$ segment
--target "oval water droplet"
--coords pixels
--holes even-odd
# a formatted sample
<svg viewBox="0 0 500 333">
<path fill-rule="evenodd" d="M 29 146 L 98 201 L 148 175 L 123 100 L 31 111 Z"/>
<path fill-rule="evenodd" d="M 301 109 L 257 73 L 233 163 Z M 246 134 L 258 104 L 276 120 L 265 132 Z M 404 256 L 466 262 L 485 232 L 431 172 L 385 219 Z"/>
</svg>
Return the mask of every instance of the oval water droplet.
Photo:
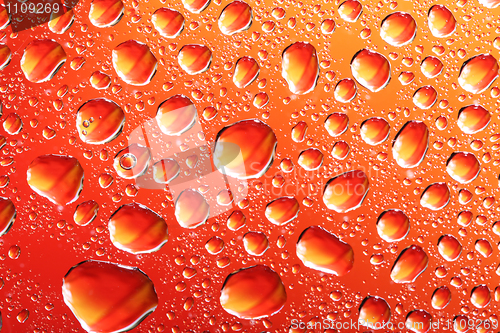
<svg viewBox="0 0 500 333">
<path fill-rule="evenodd" d="M 352 248 L 349 244 L 342 241 L 338 237 L 319 226 L 311 226 L 303 231 L 299 238 L 296 247 L 297 255 L 304 265 L 315 270 L 338 276 L 342 276 L 346 274 L 353 268 L 354 262 L 354 253 Z"/>
<path fill-rule="evenodd" d="M 397 134 L 394 140 L 392 148 L 393 156 L 399 166 L 406 168 L 413 168 L 419 165 L 423 160 L 427 151 L 429 142 L 429 131 L 425 123 L 418 121 L 408 121 Z"/>
<path fill-rule="evenodd" d="M 229 313 L 240 318 L 247 319 L 256 319 L 270 316 L 280 311 L 286 303 L 287 297 L 286 290 L 279 275 L 270 268 L 264 265 L 257 265 L 250 267 L 241 269 L 230 274 L 225 280 L 221 290 L 220 302 L 223 308 Z"/>
<path fill-rule="evenodd" d="M 377 92 L 386 87 L 390 80 L 391 76 L 391 67 L 389 62 L 385 56 L 377 52 L 366 49 L 363 49 L 355 54 L 350 63 L 352 73 L 357 82 L 361 84 L 364 87 L 373 92 Z"/>
<path fill-rule="evenodd" d="M 368 176 L 361 170 L 352 170 L 339 175 L 329 180 L 326 185 L 323 194 L 323 201 L 328 209 L 334 210 L 339 213 L 345 213 L 360 207 L 365 197 L 368 192 L 369 186 Z"/>
<path fill-rule="evenodd" d="M 393 281 L 397 283 L 412 283 L 424 272 L 428 265 L 429 259 L 426 253 L 420 246 L 416 245 L 411 245 L 402 251 L 396 260 L 391 270 L 390 276 Z"/>
</svg>

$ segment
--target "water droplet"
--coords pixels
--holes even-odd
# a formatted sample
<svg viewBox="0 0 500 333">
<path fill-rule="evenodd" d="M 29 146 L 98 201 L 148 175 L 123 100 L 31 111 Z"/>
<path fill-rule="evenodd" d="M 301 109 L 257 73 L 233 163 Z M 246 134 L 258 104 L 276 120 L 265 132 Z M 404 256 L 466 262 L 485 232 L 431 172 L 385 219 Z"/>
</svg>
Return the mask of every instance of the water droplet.
<svg viewBox="0 0 500 333">
<path fill-rule="evenodd" d="M 455 32 L 456 28 L 456 20 L 452 13 L 448 8 L 443 5 L 434 5 L 429 9 L 428 16 L 428 25 L 432 35 L 438 38 L 445 38 L 451 36 Z"/>
<path fill-rule="evenodd" d="M 293 197 L 282 197 L 272 201 L 266 206 L 265 213 L 266 218 L 272 223 L 278 225 L 283 225 L 290 222 L 296 218 L 299 212 L 300 208 L 298 201 Z"/>
<path fill-rule="evenodd" d="M 195 228 L 205 223 L 209 216 L 209 206 L 202 194 L 195 190 L 191 189 L 186 189 L 180 194 L 175 203 L 175 216 L 179 224 L 184 228 Z"/>
<path fill-rule="evenodd" d="M 56 74 L 66 61 L 67 57 L 66 53 L 60 44 L 53 40 L 47 39 L 36 39 L 29 44 L 24 51 L 21 61 L 21 69 L 28 80 L 35 83 L 39 83 L 51 80 Z M 50 57 L 46 56 L 48 54 L 52 55 Z"/>
<path fill-rule="evenodd" d="M 296 42 L 287 47 L 283 52 L 282 57 L 282 76 L 287 81 L 289 89 L 293 94 L 305 94 L 311 92 L 316 86 L 319 75 L 319 64 L 315 48 L 311 44 L 304 42 Z"/>
<path fill-rule="evenodd" d="M 263 265 L 257 265 L 250 267 L 241 269 L 230 274 L 226 279 L 221 290 L 220 302 L 223 308 L 229 313 L 240 318 L 249 319 L 256 319 L 270 316 L 280 311 L 285 304 L 287 299 L 286 290 L 279 275 L 270 268 Z"/>
<path fill-rule="evenodd" d="M 157 123 L 161 131 L 165 134 L 172 136 L 178 136 L 192 128 L 196 121 L 197 110 L 194 104 L 188 97 L 179 94 L 168 98 L 159 105 L 156 116 Z"/>
<path fill-rule="evenodd" d="M 247 233 L 243 236 L 243 241 L 245 250 L 251 255 L 256 256 L 261 256 L 266 252 L 269 247 L 269 243 L 268 239 L 264 233 L 251 231 Z"/>
<path fill-rule="evenodd" d="M 435 211 L 440 210 L 447 206 L 450 200 L 451 196 L 449 189 L 446 183 L 438 182 L 440 183 L 434 183 L 428 186 L 424 191 L 420 199 L 420 204 L 424 207 Z"/>
<path fill-rule="evenodd" d="M 152 15 L 151 20 L 155 28 L 159 33 L 162 37 L 169 38 L 175 38 L 179 36 L 182 32 L 184 28 L 185 24 L 185 19 L 181 13 L 173 9 L 163 7 L 156 10 Z"/>
<path fill-rule="evenodd" d="M 120 0 L 93 0 L 90 7 L 89 14 L 89 18 L 92 24 L 97 27 L 104 28 L 112 26 L 118 23 L 124 14 L 124 3 Z"/>
<path fill-rule="evenodd" d="M 258 178 L 264 174 L 270 167 L 274 158 L 277 141 L 275 134 L 270 127 L 261 121 L 252 119 L 241 121 L 228 126 L 222 129 L 217 135 L 214 151 L 213 163 L 224 174 L 240 179 Z M 247 140 L 250 136 L 253 140 Z"/>
<path fill-rule="evenodd" d="M 363 326 L 374 329 L 385 328 L 390 321 L 391 317 L 391 312 L 390 308 L 388 304 L 383 298 L 376 296 L 367 296 L 362 302 L 359 308 L 359 314 L 358 323 Z"/>
<path fill-rule="evenodd" d="M 465 152 L 456 152 L 451 155 L 446 164 L 446 171 L 453 179 L 462 184 L 467 184 L 476 179 L 479 174 L 481 170 L 480 164 L 478 160 L 474 154 Z"/>
<path fill-rule="evenodd" d="M 113 263 L 89 260 L 78 264 L 70 269 L 63 279 L 62 293 L 65 302 L 85 330 L 92 331 L 121 332 L 135 327 L 146 317 L 155 310 L 158 304 L 158 298 L 152 281 L 138 268 L 120 265 Z"/>
<path fill-rule="evenodd" d="M 481 54 L 471 58 L 464 62 L 460 70 L 458 81 L 461 87 L 468 92 L 475 94 L 478 94 L 488 89 L 498 76 L 499 68 L 496 58 L 489 54 Z"/>
<path fill-rule="evenodd" d="M 360 133 L 363 140 L 367 143 L 371 145 L 377 145 L 383 143 L 389 137 L 390 131 L 390 127 L 388 123 L 384 118 L 376 117 L 372 117 L 362 122 L 360 126 Z"/>
<path fill-rule="evenodd" d="M 402 251 L 396 260 L 391 270 L 391 274 L 390 275 L 392 280 L 397 283 L 413 283 L 417 278 L 427 268 L 429 259 L 426 253 L 420 246 L 416 245 L 411 245 Z"/>
<path fill-rule="evenodd" d="M 355 170 L 351 171 L 348 171 L 333 178 L 328 181 L 325 187 L 323 195 L 323 201 L 328 209 L 334 210 L 339 213 L 345 213 L 360 207 L 369 189 L 369 183 L 367 175 L 362 170 Z"/>
<path fill-rule="evenodd" d="M 81 226 L 85 226 L 91 223 L 96 217 L 98 213 L 99 209 L 99 204 L 93 200 L 89 200 L 81 203 L 77 206 L 74 213 L 73 218 L 76 224 Z"/>
<path fill-rule="evenodd" d="M 448 234 L 441 236 L 438 241 L 438 250 L 441 255 L 445 260 L 450 261 L 454 261 L 458 259 L 462 251 L 462 246 L 458 240 L 452 235 Z"/>
<path fill-rule="evenodd" d="M 351 70 L 354 77 L 362 86 L 373 92 L 377 92 L 386 87 L 390 80 L 391 76 L 390 72 L 391 68 L 389 61 L 380 53 L 366 49 L 363 49 L 355 54 L 351 61 Z"/>
<path fill-rule="evenodd" d="M 125 121 L 125 115 L 121 107 L 111 100 L 100 98 L 90 100 L 82 105 L 78 110 L 76 120 L 76 125 L 79 136 L 82 141 L 89 144 L 104 144 L 113 140 L 121 134 Z M 88 121 L 93 118 L 92 122 Z"/>
<path fill-rule="evenodd" d="M 387 16 L 383 19 L 381 24 L 380 35 L 383 40 L 389 44 L 395 46 L 400 47 L 408 44 L 412 42 L 416 36 L 417 30 L 417 26 L 415 21 L 411 15 L 407 13 L 401 12 L 396 12 Z"/>
<path fill-rule="evenodd" d="M 50 155 L 42 155 L 33 160 L 29 166 L 27 172 L 27 181 L 32 190 L 56 204 L 61 206 L 69 204 L 77 200 L 83 187 L 84 171 L 78 160 L 72 156 Z"/>
<path fill-rule="evenodd" d="M 352 247 L 338 238 L 338 237 L 319 226 L 311 226 L 303 231 L 299 238 L 296 248 L 297 255 L 304 265 L 315 270 L 338 276 L 342 276 L 346 274 L 353 268 L 354 262 L 354 253 Z"/>
<path fill-rule="evenodd" d="M 418 121 L 408 121 L 397 134 L 394 140 L 392 148 L 393 156 L 399 166 L 406 168 L 413 168 L 419 165 L 423 160 L 427 151 L 429 142 L 429 131 L 425 123 Z"/>
<path fill-rule="evenodd" d="M 187 74 L 194 75 L 202 73 L 209 69 L 210 65 L 212 61 L 212 52 L 207 46 L 199 44 L 189 44 L 182 47 L 177 57 L 180 66 Z"/>
<path fill-rule="evenodd" d="M 258 76 L 260 71 L 260 67 L 255 59 L 251 57 L 246 56 L 241 58 L 236 62 L 235 69 L 233 77 L 233 81 L 235 85 L 239 88 L 244 88 L 251 84 L 255 80 L 256 80 Z"/>
<path fill-rule="evenodd" d="M 459 127 L 464 133 L 469 134 L 474 134 L 479 132 L 483 130 L 487 127 L 490 122 L 491 118 L 490 112 L 480 105 L 470 105 L 460 109 L 458 117 L 457 123 Z"/>
<path fill-rule="evenodd" d="M 222 33 L 226 35 L 232 35 L 249 29 L 252 23 L 252 8 L 246 3 L 242 1 L 236 0 L 227 5 L 223 10 L 218 20 L 218 25 Z"/>
<path fill-rule="evenodd" d="M 325 121 L 324 126 L 330 136 L 335 137 L 339 136 L 344 133 L 347 129 L 349 124 L 349 119 L 347 115 L 343 113 L 331 113 Z"/>
<path fill-rule="evenodd" d="M 410 222 L 408 218 L 404 212 L 398 209 L 390 209 L 381 213 L 377 221 L 377 229 L 379 236 L 383 239 L 388 242 L 396 242 L 401 240 L 405 238 L 409 232 L 410 228 Z"/>
<path fill-rule="evenodd" d="M 119 152 L 115 157 L 113 162 L 113 166 L 118 175 L 123 178 L 127 179 L 131 179 L 136 178 L 142 175 L 146 172 L 151 158 L 151 154 L 149 148 L 134 143 Z"/>
<path fill-rule="evenodd" d="M 114 212 L 109 221 L 108 226 L 111 242 L 119 249 L 133 254 L 144 253 L 149 253 L 157 251 L 168 241 L 168 228 L 165 220 L 156 213 L 147 207 L 137 203 L 133 203 L 121 206 L 118 210 Z"/>
</svg>

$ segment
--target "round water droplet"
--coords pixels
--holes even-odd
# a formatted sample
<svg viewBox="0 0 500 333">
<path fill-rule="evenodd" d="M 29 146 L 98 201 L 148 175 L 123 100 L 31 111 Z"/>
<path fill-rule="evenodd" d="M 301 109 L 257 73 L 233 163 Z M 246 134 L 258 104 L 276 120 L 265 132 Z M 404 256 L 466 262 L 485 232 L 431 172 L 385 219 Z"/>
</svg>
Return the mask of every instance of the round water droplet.
<svg viewBox="0 0 500 333">
<path fill-rule="evenodd" d="M 389 137 L 390 131 L 390 127 L 388 123 L 384 118 L 376 117 L 372 117 L 362 122 L 360 126 L 360 131 L 362 139 L 367 143 L 371 145 L 377 145 L 383 143 Z"/>
<path fill-rule="evenodd" d="M 174 38 L 179 36 L 182 32 L 184 28 L 185 24 L 185 20 L 182 14 L 176 10 L 168 8 L 163 7 L 156 10 L 152 15 L 151 20 L 155 28 L 159 33 L 162 37 L 169 38 Z"/>
<path fill-rule="evenodd" d="M 100 28 L 104 28 L 112 26 L 118 23 L 124 14 L 124 5 L 122 0 L 93 0 L 90 7 L 89 14 L 89 19 L 93 25 Z"/>
<path fill-rule="evenodd" d="M 334 145 L 331 153 L 332 157 L 338 160 L 344 160 L 348 155 L 350 151 L 350 148 L 347 142 L 343 141 L 339 141 L 334 144 Z"/>
<path fill-rule="evenodd" d="M 223 308 L 229 313 L 240 318 L 247 319 L 256 319 L 270 316 L 280 311 L 286 303 L 287 297 L 286 290 L 279 275 L 270 268 L 263 265 L 257 265 L 250 267 L 241 269 L 230 274 L 225 280 L 221 290 L 220 302 Z"/>
<path fill-rule="evenodd" d="M 92 99 L 85 103 L 78 109 L 76 117 L 76 125 L 79 136 L 82 141 L 89 144 L 104 144 L 110 142 L 116 138 L 121 134 L 125 121 L 125 114 L 121 107 L 114 102 L 110 100 L 102 98 Z"/>
<path fill-rule="evenodd" d="M 238 210 L 234 210 L 228 218 L 227 221 L 227 228 L 233 231 L 236 231 L 243 227 L 246 223 L 246 218 L 242 211 Z"/>
<path fill-rule="evenodd" d="M 99 71 L 95 71 L 91 76 L 89 80 L 91 84 L 95 89 L 99 90 L 108 89 L 111 84 L 111 78 L 107 75 L 106 74 Z"/>
<path fill-rule="evenodd" d="M 401 12 L 396 12 L 387 16 L 383 19 L 381 24 L 380 35 L 383 40 L 389 44 L 398 47 L 406 45 L 412 42 L 416 36 L 417 30 L 417 26 L 415 21 L 411 15 L 407 13 Z"/>
<path fill-rule="evenodd" d="M 411 83 L 415 78 L 415 76 L 413 72 L 402 71 L 398 77 L 398 79 L 402 85 L 407 85 Z"/>
<path fill-rule="evenodd" d="M 380 53 L 366 49 L 363 49 L 355 54 L 351 61 L 351 70 L 354 77 L 362 86 L 373 92 L 377 92 L 386 87 L 390 80 L 391 76 L 391 67 L 389 61 Z"/>
<path fill-rule="evenodd" d="M 390 321 L 391 317 L 391 312 L 390 308 L 388 304 L 383 298 L 376 296 L 367 296 L 362 302 L 359 308 L 359 314 L 358 323 L 363 326 L 370 328 L 382 328 L 386 326 Z"/>
<path fill-rule="evenodd" d="M 438 288 L 433 292 L 431 299 L 431 303 L 433 308 L 439 310 L 446 308 L 446 307 L 451 301 L 452 296 L 450 290 L 447 286 L 443 286 Z"/>
<path fill-rule="evenodd" d="M 8 11 L 6 7 L 2 4 L 1 6 L 0 4 L 0 30 L 2 30 L 6 28 L 10 23 L 10 16 Z"/>
<path fill-rule="evenodd" d="M 458 240 L 452 235 L 448 234 L 441 236 L 438 241 L 438 250 L 441 255 L 445 260 L 450 261 L 454 261 L 459 258 L 462 251 L 462 246 Z"/>
<path fill-rule="evenodd" d="M 175 203 L 175 216 L 179 224 L 184 228 L 195 228 L 205 223 L 209 216 L 210 207 L 202 194 L 195 190 L 191 189 L 186 189 L 180 194 Z"/>
<path fill-rule="evenodd" d="M 168 228 L 164 219 L 146 206 L 136 203 L 132 203 L 120 207 L 110 218 L 108 226 L 111 242 L 119 249 L 134 254 L 145 253 L 149 253 L 157 251 L 168 241 Z"/>
<path fill-rule="evenodd" d="M 255 59 L 251 57 L 246 56 L 241 58 L 236 62 L 235 69 L 233 77 L 233 81 L 235 85 L 239 88 L 244 88 L 251 84 L 258 76 L 260 71 L 260 67 Z"/>
<path fill-rule="evenodd" d="M 255 256 L 261 256 L 266 252 L 269 247 L 269 243 L 268 239 L 264 233 L 251 231 L 245 234 L 243 238 L 244 247 L 248 254 Z"/>
<path fill-rule="evenodd" d="M 296 218 L 299 212 L 300 208 L 298 201 L 293 197 L 282 197 L 272 201 L 266 206 L 265 213 L 266 218 L 272 223 L 278 225 L 283 225 L 290 222 Z"/>
<path fill-rule="evenodd" d="M 28 80 L 35 83 L 39 83 L 51 80 L 56 74 L 66 61 L 67 57 L 66 53 L 60 44 L 53 40 L 47 39 L 36 39 L 29 44 L 24 51 L 21 61 L 21 69 Z"/>
<path fill-rule="evenodd" d="M 323 201 L 328 209 L 333 210 L 339 213 L 345 213 L 360 207 L 365 197 L 368 192 L 369 186 L 368 176 L 361 170 L 352 170 L 339 175 L 329 180 L 326 185 L 323 194 Z"/>
<path fill-rule="evenodd" d="M 420 246 L 416 245 L 411 245 L 402 251 L 396 260 L 391 270 L 390 276 L 393 281 L 397 283 L 412 283 L 416 280 L 419 275 L 421 275 L 428 265 L 429 259 L 426 253 Z"/>
<path fill-rule="evenodd" d="M 352 248 L 349 244 L 342 241 L 335 235 L 318 226 L 311 226 L 303 231 L 299 238 L 296 247 L 297 255 L 304 265 L 315 270 L 338 276 L 342 276 L 346 274 L 353 268 L 354 262 L 354 253 Z"/>
<path fill-rule="evenodd" d="M 260 120 L 249 119 L 237 122 L 224 128 L 217 134 L 213 160 L 214 164 L 220 172 L 235 178 L 242 179 L 257 178 L 263 175 L 270 167 L 274 158 L 277 143 L 277 139 L 271 128 Z M 247 140 L 250 136 L 253 140 Z"/>
<path fill-rule="evenodd" d="M 418 121 L 408 121 L 397 134 L 394 140 L 392 148 L 393 156 L 399 166 L 406 168 L 413 168 L 419 165 L 423 160 L 427 151 L 429 142 L 429 131 L 425 123 Z"/>
<path fill-rule="evenodd" d="M 197 110 L 194 104 L 187 96 L 177 94 L 167 99 L 159 105 L 156 116 L 156 120 L 161 131 L 165 134 L 172 136 L 178 136 L 192 128 L 196 122 Z"/>
<path fill-rule="evenodd" d="M 337 84 L 334 91 L 334 96 L 337 101 L 344 103 L 348 103 L 354 99 L 356 97 L 357 93 L 357 88 L 354 80 L 353 80 L 349 78 L 339 81 Z"/>
<path fill-rule="evenodd" d="M 438 97 L 437 91 L 431 86 L 423 86 L 416 91 L 413 96 L 413 101 L 415 105 L 421 109 L 428 109 L 432 107 L 436 102 Z"/>
<path fill-rule="evenodd" d="M 420 204 L 424 207 L 435 211 L 440 210 L 447 206 L 450 200 L 451 196 L 449 189 L 446 183 L 438 182 L 440 183 L 434 183 L 428 186 L 424 191 L 420 199 Z"/>
<path fill-rule="evenodd" d="M 456 20 L 452 13 L 448 8 L 443 5 L 434 5 L 429 9 L 428 14 L 428 25 L 431 32 L 433 36 L 440 38 L 445 38 L 451 36 L 455 32 L 456 28 Z"/>
<path fill-rule="evenodd" d="M 446 164 L 446 171 L 453 179 L 462 184 L 467 184 L 476 179 L 479 174 L 481 170 L 480 164 L 478 160 L 474 154 L 465 152 L 456 152 L 451 155 Z"/>
<path fill-rule="evenodd" d="M 321 32 L 324 34 L 332 34 L 335 30 L 336 25 L 334 20 L 332 19 L 325 19 L 321 24 Z"/>
<path fill-rule="evenodd" d="M 490 112 L 480 105 L 470 105 L 460 109 L 458 117 L 457 123 L 459 127 L 464 133 L 469 134 L 474 134 L 479 132 L 483 130 L 487 127 L 490 122 L 491 118 Z"/>
<path fill-rule="evenodd" d="M 477 308 L 481 309 L 487 307 L 491 301 L 491 292 L 487 285 L 482 284 L 474 287 L 471 292 L 470 299 L 471 303 Z"/>
<path fill-rule="evenodd" d="M 458 81 L 461 87 L 468 92 L 475 94 L 481 93 L 488 89 L 498 76 L 499 66 L 496 58 L 489 54 L 481 54 L 471 58 L 464 62 L 460 70 Z"/>
<path fill-rule="evenodd" d="M 405 323 L 405 327 L 411 331 L 417 333 L 425 333 L 429 331 L 431 327 L 432 323 L 432 317 L 427 311 L 418 309 L 412 311 L 407 315 Z"/>
<path fill-rule="evenodd" d="M 282 54 L 282 76 L 287 81 L 289 90 L 294 94 L 305 94 L 311 92 L 316 86 L 319 75 L 319 64 L 315 47 L 306 42 L 296 42 L 287 47 Z"/>
<path fill-rule="evenodd" d="M 210 253 L 210 254 L 215 255 L 223 251 L 224 247 L 224 241 L 220 238 L 216 236 L 210 238 L 205 245 L 206 250 Z"/>
<path fill-rule="evenodd" d="M 89 200 L 79 204 L 76 208 L 74 213 L 73 218 L 76 224 L 81 226 L 85 226 L 91 223 L 96 217 L 98 213 L 99 209 L 99 204 L 93 200 Z"/>
<path fill-rule="evenodd" d="M 178 176 L 180 172 L 180 166 L 175 160 L 168 158 L 169 159 L 164 159 L 157 162 L 153 165 L 153 177 L 155 182 L 162 184 L 167 184 Z"/>
<path fill-rule="evenodd" d="M 10 113 L 6 118 L 3 123 L 3 127 L 6 132 L 11 135 L 14 135 L 19 134 L 23 127 L 23 123 L 21 119 L 18 114 L 14 113 Z"/>
<path fill-rule="evenodd" d="M 149 148 L 134 143 L 122 150 L 114 157 L 113 166 L 118 175 L 123 178 L 128 179 L 133 179 L 138 177 L 142 175 L 146 172 L 151 158 L 151 154 Z"/>
<path fill-rule="evenodd" d="M 322 166 L 324 157 L 321 151 L 315 148 L 310 148 L 306 150 L 301 152 L 298 159 L 298 164 L 303 168 L 308 171 L 313 171 L 318 169 Z"/>
<path fill-rule="evenodd" d="M 343 113 L 333 113 L 329 115 L 325 121 L 324 126 L 327 131 L 332 137 L 336 137 L 341 135 L 342 134 L 347 130 L 349 123 L 349 119 L 347 115 Z"/>
<path fill-rule="evenodd" d="M 490 257 L 493 253 L 493 248 L 490 242 L 486 239 L 482 238 L 483 239 L 478 239 L 475 243 L 475 250 L 485 258 L 486 258 Z"/>
<path fill-rule="evenodd" d="M 72 156 L 50 155 L 42 155 L 33 160 L 29 166 L 27 172 L 27 181 L 32 190 L 56 204 L 61 206 L 69 204 L 77 200 L 83 187 L 84 171 L 78 160 Z"/>
<path fill-rule="evenodd" d="M 355 0 L 347 0 L 339 5 L 338 11 L 341 18 L 346 21 L 349 22 L 356 22 L 361 15 L 363 9 L 362 5 L 359 1 Z"/>
<path fill-rule="evenodd" d="M 209 69 L 210 65 L 212 61 L 212 52 L 207 46 L 198 44 L 188 44 L 181 48 L 177 57 L 180 66 L 187 74 L 194 75 L 202 73 Z"/>
<path fill-rule="evenodd" d="M 442 62 L 436 57 L 430 56 L 428 56 L 422 61 L 420 67 L 423 74 L 428 78 L 434 78 L 438 76 L 442 73 L 444 67 Z"/>
<path fill-rule="evenodd" d="M 142 86 L 150 83 L 156 72 L 157 66 L 157 59 L 150 50 L 149 46 L 143 43 L 133 40 L 128 40 L 115 47 L 112 52 L 112 60 L 115 71 L 122 80 L 131 85 L 138 86 Z"/>
<path fill-rule="evenodd" d="M 379 236 L 383 239 L 388 242 L 396 242 L 401 240 L 405 238 L 409 232 L 410 228 L 410 223 L 409 219 L 404 212 L 398 209 L 389 209 L 380 214 L 377 221 L 377 229 Z"/>
<path fill-rule="evenodd" d="M 249 29 L 252 23 L 252 8 L 246 3 L 242 1 L 236 0 L 227 5 L 223 10 L 218 20 L 218 25 L 222 33 L 226 35 L 232 35 Z"/>
<path fill-rule="evenodd" d="M 120 332 L 134 328 L 146 317 L 155 310 L 158 304 L 158 298 L 152 281 L 138 268 L 120 265 L 113 263 L 89 260 L 72 267 L 65 276 L 63 280 L 62 292 L 64 301 L 86 331 Z"/>
</svg>

